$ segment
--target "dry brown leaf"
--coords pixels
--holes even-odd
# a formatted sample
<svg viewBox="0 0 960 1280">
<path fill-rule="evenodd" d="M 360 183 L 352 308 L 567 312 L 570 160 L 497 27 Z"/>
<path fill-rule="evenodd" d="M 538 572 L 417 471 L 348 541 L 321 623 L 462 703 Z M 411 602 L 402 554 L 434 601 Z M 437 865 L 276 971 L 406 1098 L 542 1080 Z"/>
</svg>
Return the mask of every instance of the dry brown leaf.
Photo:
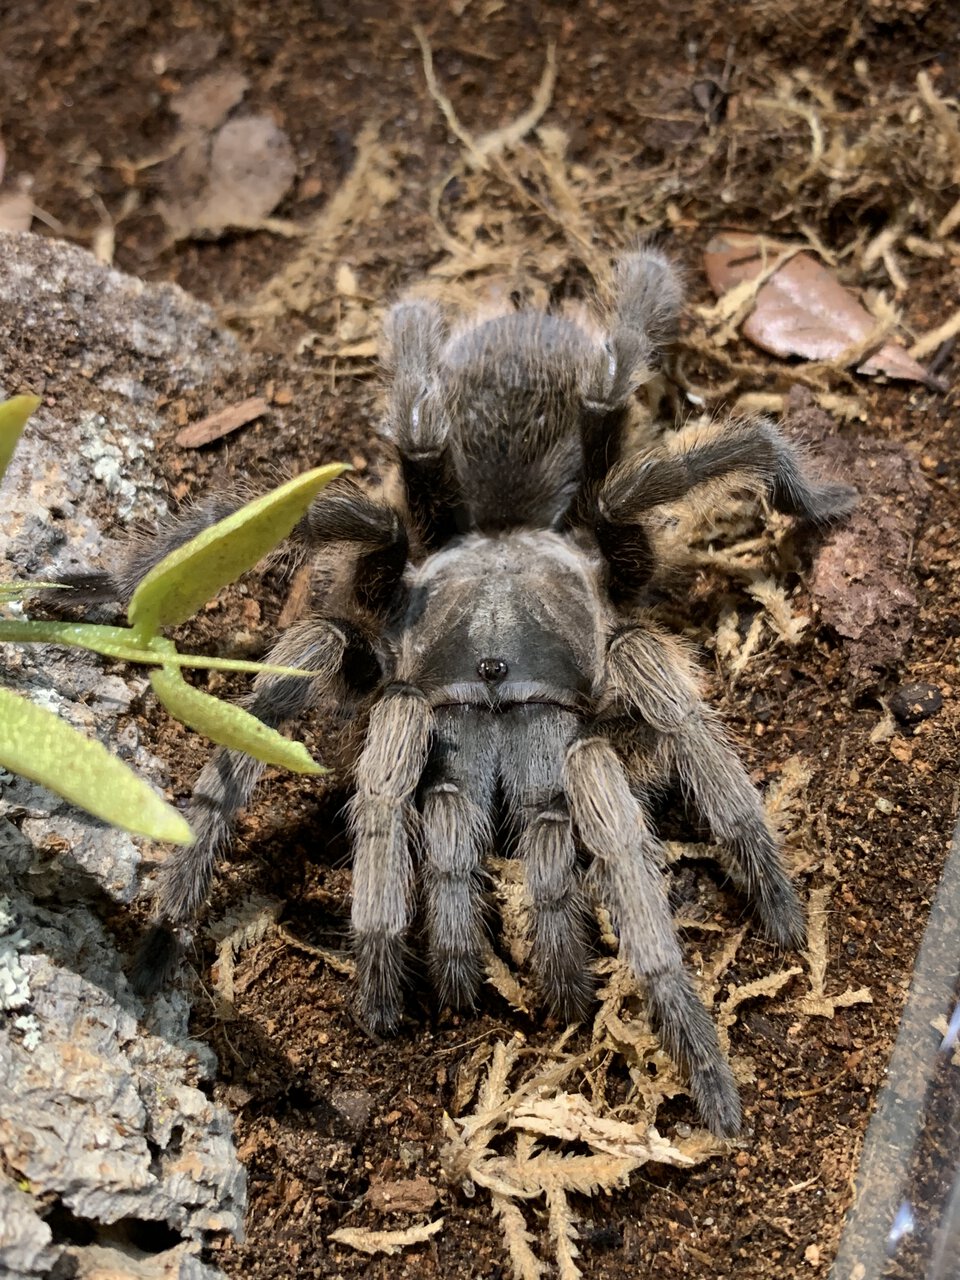
<svg viewBox="0 0 960 1280">
<path fill-rule="evenodd" d="M 181 447 L 194 448 L 208 444 L 238 429 L 266 413 L 268 409 L 267 401 L 261 396 L 249 398 L 237 404 L 228 406 L 181 430 L 175 438 L 175 443 Z"/>
<path fill-rule="evenodd" d="M 779 777 L 768 787 L 764 801 L 764 806 L 768 819 L 774 828 L 782 837 L 788 824 L 798 809 L 813 773 L 801 756 L 795 755 L 788 758 L 780 768 Z"/>
<path fill-rule="evenodd" d="M 736 1021 L 738 1008 L 748 1000 L 763 996 L 777 995 L 794 977 L 804 972 L 800 967 L 795 966 L 776 973 L 770 974 L 732 989 L 727 997 L 721 1004 L 717 1013 L 717 1021 L 722 1042 L 726 1048 L 729 1042 L 729 1030 Z"/>
<path fill-rule="evenodd" d="M 828 459 L 834 472 L 844 474 L 859 490 L 858 506 L 842 525 L 819 547 L 807 585 L 818 606 L 820 620 L 844 638 L 843 652 L 848 667 L 858 682 L 874 686 L 877 672 L 898 663 L 909 644 L 918 614 L 913 550 L 929 490 L 916 459 L 902 446 L 859 434 L 854 440 L 827 439 Z M 812 404 L 800 404 L 800 389 L 794 389 L 790 398 L 796 405 L 789 420 L 796 431 L 813 440 L 824 439 L 833 426 Z"/>
<path fill-rule="evenodd" d="M 427 1242 L 441 1230 L 444 1224 L 444 1219 L 440 1218 L 430 1223 L 416 1225 L 403 1230 L 389 1231 L 377 1231 L 361 1228 L 341 1228 L 329 1234 L 328 1241 L 342 1244 L 361 1252 L 372 1254 L 382 1253 L 391 1256 L 398 1254 L 403 1248 Z"/>
<path fill-rule="evenodd" d="M 234 981 L 236 956 L 260 941 L 275 928 L 282 906 L 278 900 L 253 898 L 242 904 L 239 910 L 210 925 L 207 933 L 217 941 L 217 963 L 214 973 L 214 988 L 226 1006 L 232 1005 L 235 997 Z"/>
<path fill-rule="evenodd" d="M 579 1280 L 583 1273 L 577 1265 L 575 1259 L 580 1256 L 576 1243 L 579 1237 L 574 1218 L 566 1194 L 560 1186 L 548 1189 L 546 1196 L 548 1208 L 548 1227 L 550 1238 L 553 1243 L 559 1280 Z"/>
<path fill-rule="evenodd" d="M 375 1210 L 382 1213 L 424 1213 L 430 1210 L 439 1198 L 437 1188 L 426 1178 L 421 1176 L 416 1178 L 393 1181 L 373 1181 L 364 1198 L 366 1203 Z"/>
<path fill-rule="evenodd" d="M 791 646 L 798 645 L 810 620 L 808 617 L 794 613 L 782 585 L 768 577 L 761 577 L 747 586 L 748 593 L 762 605 L 773 628 L 784 642 Z"/>
<path fill-rule="evenodd" d="M 492 1048 L 489 1041 L 483 1040 L 474 1050 L 458 1067 L 452 1108 L 455 1113 L 460 1114 L 476 1093 L 481 1070 L 491 1056 Z"/>
<path fill-rule="evenodd" d="M 381 218 L 398 193 L 399 185 L 394 173 L 394 154 L 380 141 L 378 127 L 371 122 L 361 129 L 356 139 L 353 166 L 344 181 L 305 230 L 302 248 L 280 271 L 260 288 L 248 313 L 262 319 L 291 310 L 300 313 L 308 312 L 331 291 L 330 266 L 339 254 L 339 245 L 352 228 L 365 226 L 370 218 Z"/>
<path fill-rule="evenodd" d="M 295 572 L 286 598 L 277 621 L 278 628 L 282 631 L 306 615 L 310 600 L 314 571 L 312 562 L 300 566 Z"/>
<path fill-rule="evenodd" d="M 783 357 L 800 356 L 806 359 L 857 364 L 857 371 L 866 374 L 883 373 L 895 378 L 930 383 L 928 372 L 901 347 L 891 342 L 877 342 L 878 350 L 871 351 L 878 325 L 874 317 L 808 252 L 796 252 L 757 290 L 749 316 L 742 323 L 742 333 L 762 349 Z M 725 232 L 710 241 L 703 257 L 710 284 L 719 297 L 746 287 L 788 247 L 752 234 Z"/>
</svg>

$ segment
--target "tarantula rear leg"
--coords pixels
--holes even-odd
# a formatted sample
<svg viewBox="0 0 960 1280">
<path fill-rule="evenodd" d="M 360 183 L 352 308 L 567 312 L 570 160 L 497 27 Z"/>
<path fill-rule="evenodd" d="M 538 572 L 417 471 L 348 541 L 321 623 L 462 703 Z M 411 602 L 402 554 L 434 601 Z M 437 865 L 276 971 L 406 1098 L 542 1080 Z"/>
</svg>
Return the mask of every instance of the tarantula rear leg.
<svg viewBox="0 0 960 1280">
<path fill-rule="evenodd" d="M 483 976 L 483 929 L 480 873 L 481 859 L 492 838 L 490 824 L 497 765 L 496 723 L 488 713 L 468 706 L 450 706 L 435 711 L 436 739 L 420 792 L 429 966 L 432 979 L 442 1003 L 458 1008 L 474 1006 Z"/>
<path fill-rule="evenodd" d="M 530 904 L 531 964 L 546 1001 L 559 1016 L 571 1023 L 586 1017 L 594 992 L 589 961 L 588 923 L 571 820 L 563 787 L 563 763 L 567 746 L 576 733 L 578 722 L 573 713 L 558 708 L 518 706 L 498 716 L 502 735 L 501 767 L 505 797 L 519 829 L 519 847 Z"/>
<path fill-rule="evenodd" d="M 413 686 L 399 684 L 389 687 L 371 712 L 366 741 L 356 768 L 357 789 L 349 807 L 354 850 L 352 924 L 357 971 L 357 998 L 361 1018 L 373 1033 L 391 1034 L 397 1029 L 402 1013 L 407 929 L 411 923 L 414 872 L 409 840 L 417 819 L 413 799 L 427 760 L 432 728 L 432 715 L 424 694 Z"/>
<path fill-rule="evenodd" d="M 662 873 L 663 852 L 631 790 L 624 770 L 610 742 L 595 737 L 574 743 L 566 757 L 565 786 L 578 835 L 592 856 L 600 899 L 609 911 L 620 936 L 620 953 L 631 970 L 646 982 L 652 1020 L 667 1052 L 687 1073 L 692 1095 L 705 1124 L 716 1134 L 728 1137 L 740 1132 L 741 1104 L 732 1071 L 721 1049 L 716 1029 L 685 971 L 668 904 Z"/>
<path fill-rule="evenodd" d="M 630 523 L 659 505 L 680 501 L 700 484 L 740 472 L 765 484 L 773 507 L 785 513 L 800 516 L 822 527 L 849 513 L 856 503 L 856 490 L 841 482 L 819 481 L 809 475 L 806 457 L 800 447 L 786 438 L 773 423 L 763 418 L 686 428 L 661 447 L 638 453 L 612 470 L 603 485 L 598 502 L 601 517 L 616 523 Z"/>
<path fill-rule="evenodd" d="M 692 806 L 707 823 L 721 845 L 732 879 L 754 904 L 770 938 L 781 947 L 802 946 L 805 936 L 805 923 L 800 903 L 783 865 L 778 846 L 765 817 L 761 798 L 713 712 L 701 700 L 692 668 L 678 643 L 646 625 L 625 627 L 609 641 L 606 666 L 608 686 L 616 704 L 639 714 L 656 732 L 653 767 L 656 774 L 675 777 Z"/>
<path fill-rule="evenodd" d="M 176 847 L 160 868 L 154 892 L 154 914 L 157 918 L 140 947 L 133 974 L 133 983 L 144 995 L 155 991 L 169 979 L 177 954 L 174 928 L 191 923 L 208 896 L 217 856 L 226 843 L 237 812 L 246 805 L 267 765 L 243 752 L 218 747 L 200 774 L 185 814 L 197 838 L 193 845 Z M 256 678 L 251 693 L 240 699 L 240 704 L 270 727 L 278 728 L 308 711 L 326 692 L 334 690 L 347 703 L 365 692 L 379 679 L 380 667 L 369 640 L 352 624 L 341 619 L 310 620 L 289 629 L 267 655 L 266 662 L 320 672 L 314 679 L 262 674 Z M 350 679 L 343 678 L 344 668 L 349 668 Z"/>
</svg>

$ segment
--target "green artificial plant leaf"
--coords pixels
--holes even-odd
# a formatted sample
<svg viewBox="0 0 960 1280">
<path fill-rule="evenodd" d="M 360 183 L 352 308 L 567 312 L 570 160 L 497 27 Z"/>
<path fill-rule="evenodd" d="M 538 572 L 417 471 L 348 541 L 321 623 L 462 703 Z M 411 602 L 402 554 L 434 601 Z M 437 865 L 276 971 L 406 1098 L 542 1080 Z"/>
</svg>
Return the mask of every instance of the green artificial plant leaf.
<svg viewBox="0 0 960 1280">
<path fill-rule="evenodd" d="M 348 464 L 336 463 L 312 470 L 251 502 L 172 552 L 150 571 L 136 589 L 128 607 L 128 619 L 138 633 L 138 640 L 156 633 L 163 626 L 176 625 L 190 617 L 219 590 L 253 566 L 289 534 L 319 491 L 349 468 Z"/>
<path fill-rule="evenodd" d="M 236 704 L 226 702 L 188 684 L 177 667 L 167 666 L 151 673 L 151 684 L 160 701 L 176 719 L 223 746 L 246 753 L 268 764 L 282 766 L 296 773 L 321 774 L 328 771 L 313 761 L 303 744 L 290 740 Z"/>
<path fill-rule="evenodd" d="M 143 641 L 134 629 L 100 624 L 0 618 L 0 643 L 50 643 L 83 648 L 117 660 L 152 665 L 179 666 L 203 669 L 310 678 L 320 673 L 284 666 L 243 660 L 180 654 L 172 641 L 160 636 L 152 636 Z"/>
<path fill-rule="evenodd" d="M 158 840 L 189 844 L 194 837 L 185 819 L 100 742 L 86 737 L 52 712 L 0 686 L 0 766 L 43 785 L 97 817 L 117 827 Z"/>
<path fill-rule="evenodd" d="M 29 395 L 19 395 L 0 403 L 0 481 L 3 477 L 24 427 L 29 417 L 41 403 L 40 397 Z"/>
</svg>

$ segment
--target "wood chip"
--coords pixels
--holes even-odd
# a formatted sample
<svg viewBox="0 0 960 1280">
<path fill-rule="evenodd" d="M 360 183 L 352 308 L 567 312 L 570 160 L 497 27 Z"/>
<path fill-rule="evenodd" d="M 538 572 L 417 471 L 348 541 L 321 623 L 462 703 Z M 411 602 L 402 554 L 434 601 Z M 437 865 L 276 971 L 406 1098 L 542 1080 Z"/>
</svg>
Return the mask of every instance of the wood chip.
<svg viewBox="0 0 960 1280">
<path fill-rule="evenodd" d="M 195 423 L 191 424 L 179 432 L 175 439 L 177 445 L 187 448 L 196 448 L 215 441 L 262 416 L 268 409 L 267 401 L 258 395 L 220 410 Z"/>
<path fill-rule="evenodd" d="M 420 1177 L 395 1181 L 374 1182 L 370 1187 L 364 1200 L 376 1211 L 382 1213 L 417 1213 L 429 1211 L 438 1199 L 437 1189 L 426 1177 Z"/>
</svg>

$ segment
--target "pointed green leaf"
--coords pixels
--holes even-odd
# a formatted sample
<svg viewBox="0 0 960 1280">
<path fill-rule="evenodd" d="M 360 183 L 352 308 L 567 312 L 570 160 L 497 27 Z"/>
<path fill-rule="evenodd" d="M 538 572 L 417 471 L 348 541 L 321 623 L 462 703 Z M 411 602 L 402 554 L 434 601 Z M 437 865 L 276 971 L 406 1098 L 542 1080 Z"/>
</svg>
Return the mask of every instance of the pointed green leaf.
<svg viewBox="0 0 960 1280">
<path fill-rule="evenodd" d="M 190 617 L 221 588 L 252 567 L 291 532 L 318 492 L 349 468 L 347 464 L 336 463 L 313 470 L 273 490 L 214 525 L 168 555 L 147 574 L 136 589 L 128 608 L 128 618 L 142 638 L 154 634 L 161 626 L 176 625 Z"/>
<path fill-rule="evenodd" d="M 311 678 L 322 673 L 272 664 L 178 653 L 173 642 L 156 635 L 141 643 L 134 629 L 97 624 L 16 619 L 0 619 L 0 643 L 51 643 L 83 648 L 117 660 L 154 665 L 169 665 L 192 668 Z"/>
<path fill-rule="evenodd" d="M 246 753 L 268 764 L 279 765 L 297 773 L 320 774 L 328 771 L 313 761 L 303 744 L 288 739 L 236 704 L 229 703 L 195 688 L 187 683 L 178 669 L 170 666 L 151 672 L 151 683 L 160 701 L 175 718 L 221 745 Z"/>
<path fill-rule="evenodd" d="M 36 581 L 27 581 L 25 582 L 0 582 L 0 603 L 5 603 L 34 595 L 41 590 L 70 590 L 62 584 Z"/>
<path fill-rule="evenodd" d="M 195 838 L 184 818 L 120 760 L 96 740 L 88 738 L 50 711 L 0 686 L 0 766 L 31 779 L 114 826 L 158 840 L 187 844 Z"/>
<path fill-rule="evenodd" d="M 41 403 L 40 398 L 32 395 L 20 395 L 0 403 L 0 481 L 2 479 L 27 420 Z"/>
</svg>

